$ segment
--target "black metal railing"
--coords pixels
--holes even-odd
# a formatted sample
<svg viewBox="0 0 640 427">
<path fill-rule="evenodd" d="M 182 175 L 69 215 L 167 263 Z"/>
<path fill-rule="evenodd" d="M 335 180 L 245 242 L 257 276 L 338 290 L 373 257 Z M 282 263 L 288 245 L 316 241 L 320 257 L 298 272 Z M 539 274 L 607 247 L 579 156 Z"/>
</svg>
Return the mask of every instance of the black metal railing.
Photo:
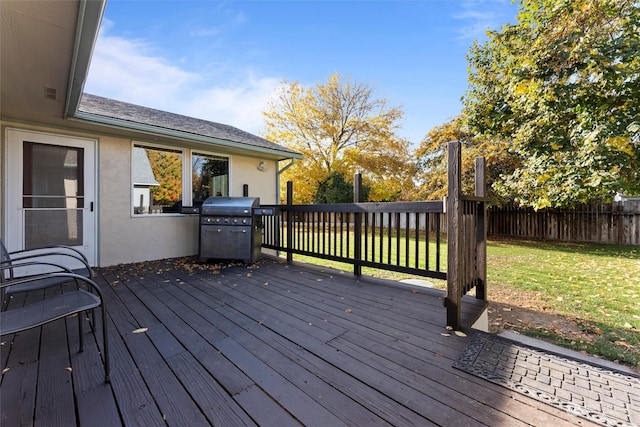
<svg viewBox="0 0 640 427">
<path fill-rule="evenodd" d="M 263 206 L 274 208 L 275 215 L 263 217 L 263 247 L 286 253 L 289 260 L 296 254 L 326 259 L 353 265 L 355 274 L 360 275 L 363 267 L 387 270 L 446 280 L 446 243 L 442 233 L 444 217 L 443 201 L 418 202 L 329 204 L 325 205 L 285 205 Z"/>
</svg>

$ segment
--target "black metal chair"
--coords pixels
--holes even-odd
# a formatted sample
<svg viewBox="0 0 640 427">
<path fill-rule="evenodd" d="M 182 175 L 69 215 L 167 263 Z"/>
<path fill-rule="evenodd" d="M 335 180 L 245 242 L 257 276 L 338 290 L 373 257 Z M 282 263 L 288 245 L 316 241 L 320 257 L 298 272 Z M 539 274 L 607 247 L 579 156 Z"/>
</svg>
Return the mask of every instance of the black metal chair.
<svg viewBox="0 0 640 427">
<path fill-rule="evenodd" d="M 92 280 L 84 276 L 66 271 L 40 274 L 18 278 L 4 278 L 0 284 L 3 289 L 11 286 L 34 285 L 38 284 L 38 288 L 43 288 L 42 284 L 55 282 L 54 287 L 61 282 L 75 281 L 83 284 L 87 289 L 76 287 L 76 289 L 32 302 L 19 307 L 11 308 L 0 312 L 0 335 L 10 334 L 34 328 L 62 318 L 89 310 L 94 311 L 97 307 L 101 307 L 102 317 L 103 352 L 104 362 L 105 382 L 110 382 L 110 371 L 108 341 L 106 308 L 103 295 L 98 285 Z M 83 351 L 83 335 L 82 328 L 80 328 L 80 351 Z"/>
</svg>

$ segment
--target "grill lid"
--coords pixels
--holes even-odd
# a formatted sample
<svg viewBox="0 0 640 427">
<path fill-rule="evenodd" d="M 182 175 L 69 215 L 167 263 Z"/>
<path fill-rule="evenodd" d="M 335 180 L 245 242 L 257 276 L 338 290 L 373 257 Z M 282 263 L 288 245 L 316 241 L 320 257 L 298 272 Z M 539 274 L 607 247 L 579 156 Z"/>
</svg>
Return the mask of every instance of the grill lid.
<svg viewBox="0 0 640 427">
<path fill-rule="evenodd" d="M 203 203 L 201 209 L 201 215 L 208 215 L 241 216 L 253 216 L 253 208 L 258 208 L 261 200 L 257 197 L 229 197 L 213 196 L 206 199 Z"/>
</svg>

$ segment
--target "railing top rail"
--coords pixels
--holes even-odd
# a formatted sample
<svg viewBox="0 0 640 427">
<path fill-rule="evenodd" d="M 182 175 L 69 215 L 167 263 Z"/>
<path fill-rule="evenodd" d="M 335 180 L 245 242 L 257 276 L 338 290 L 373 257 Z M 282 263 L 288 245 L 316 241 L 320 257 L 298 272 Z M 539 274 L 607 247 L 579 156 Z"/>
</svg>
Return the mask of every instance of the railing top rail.
<svg viewBox="0 0 640 427">
<path fill-rule="evenodd" d="M 325 212 L 348 213 L 374 213 L 381 212 L 385 213 L 406 212 L 413 212 L 420 213 L 424 212 L 435 213 L 444 213 L 444 206 L 442 201 L 420 201 L 418 202 L 380 202 L 358 203 L 326 204 L 286 205 L 261 205 L 264 207 L 275 207 L 282 211 L 299 212 Z"/>
</svg>

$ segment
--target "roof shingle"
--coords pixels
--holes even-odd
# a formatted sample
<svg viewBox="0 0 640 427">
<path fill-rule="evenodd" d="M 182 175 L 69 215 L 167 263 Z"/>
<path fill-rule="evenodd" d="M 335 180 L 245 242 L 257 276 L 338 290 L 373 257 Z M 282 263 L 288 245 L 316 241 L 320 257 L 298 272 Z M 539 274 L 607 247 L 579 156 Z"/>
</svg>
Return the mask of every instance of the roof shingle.
<svg viewBox="0 0 640 427">
<path fill-rule="evenodd" d="M 184 132 L 197 136 L 217 139 L 263 149 L 273 150 L 291 154 L 298 158 L 299 154 L 293 150 L 237 128 L 227 125 L 154 109 L 84 93 L 77 111 L 127 122 L 155 127 L 163 129 Z"/>
</svg>

